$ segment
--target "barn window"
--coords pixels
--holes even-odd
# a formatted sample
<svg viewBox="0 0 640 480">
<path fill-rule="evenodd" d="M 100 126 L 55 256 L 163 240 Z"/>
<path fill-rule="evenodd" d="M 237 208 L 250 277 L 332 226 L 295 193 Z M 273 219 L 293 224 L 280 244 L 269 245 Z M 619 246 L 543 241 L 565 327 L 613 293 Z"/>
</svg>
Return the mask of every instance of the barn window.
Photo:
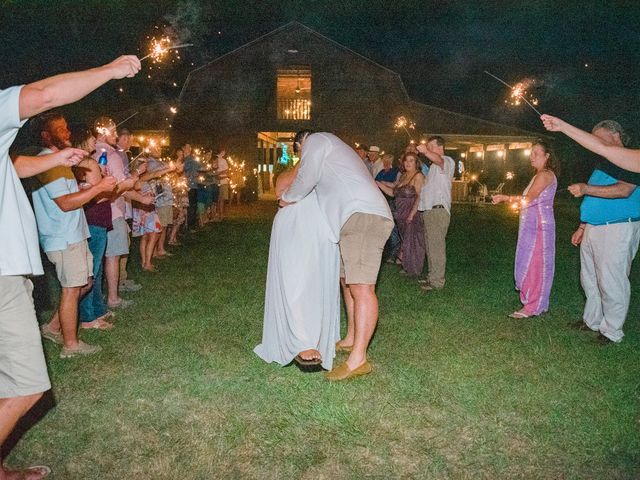
<svg viewBox="0 0 640 480">
<path fill-rule="evenodd" d="M 309 67 L 294 67 L 288 68 L 278 69 L 277 76 L 277 109 L 278 119 L 295 120 L 311 120 L 311 71 Z"/>
</svg>

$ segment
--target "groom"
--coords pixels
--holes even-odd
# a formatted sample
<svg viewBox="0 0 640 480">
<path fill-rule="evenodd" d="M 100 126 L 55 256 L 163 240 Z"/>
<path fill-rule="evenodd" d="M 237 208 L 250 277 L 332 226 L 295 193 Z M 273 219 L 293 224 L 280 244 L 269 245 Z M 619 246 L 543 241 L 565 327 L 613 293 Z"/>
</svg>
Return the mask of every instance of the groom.
<svg viewBox="0 0 640 480">
<path fill-rule="evenodd" d="M 294 137 L 294 151 L 302 158 L 297 177 L 281 197 L 281 207 L 300 201 L 315 188 L 321 210 L 339 244 L 341 257 L 341 281 L 348 319 L 347 333 L 345 338 L 336 344 L 337 350 L 348 351 L 350 355 L 346 361 L 326 374 L 326 378 L 332 382 L 370 373 L 372 368 L 367 359 L 367 348 L 376 326 L 378 317 L 378 303 L 375 288 L 384 246 L 393 228 L 392 216 L 387 203 L 359 156 L 346 144 L 331 133 L 315 133 L 310 130 L 302 130 Z M 307 272 L 312 276 L 316 272 Z"/>
</svg>

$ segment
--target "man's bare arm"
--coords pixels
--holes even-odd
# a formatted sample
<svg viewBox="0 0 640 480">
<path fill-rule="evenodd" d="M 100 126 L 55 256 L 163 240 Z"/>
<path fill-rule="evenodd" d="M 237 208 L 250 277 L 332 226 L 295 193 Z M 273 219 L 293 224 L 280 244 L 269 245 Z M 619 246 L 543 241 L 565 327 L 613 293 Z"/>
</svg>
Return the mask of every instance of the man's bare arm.
<svg viewBox="0 0 640 480">
<path fill-rule="evenodd" d="M 107 65 L 83 71 L 62 74 L 51 77 L 26 85 L 20 92 L 20 119 L 24 120 L 50 109 L 69 104 L 81 99 L 102 85 L 113 79 L 120 79 L 126 77 L 133 77 L 141 68 L 140 62 L 137 57 L 130 55 L 120 57 Z"/>
<path fill-rule="evenodd" d="M 54 199 L 54 201 L 63 212 L 66 212 L 78 209 L 99 195 L 104 193 L 113 191 L 116 185 L 116 181 L 114 177 L 108 176 L 110 177 L 105 177 L 97 184 L 87 189 L 61 196 Z"/>
<path fill-rule="evenodd" d="M 609 145 L 596 136 L 588 132 L 582 130 L 556 117 L 548 115 L 542 115 L 541 118 L 546 129 L 550 131 L 558 131 L 563 133 L 587 149 L 605 158 L 616 165 L 626 170 L 633 172 L 640 173 L 640 150 L 626 148 L 614 145 Z"/>
<path fill-rule="evenodd" d="M 68 167 L 76 165 L 87 155 L 84 150 L 72 148 L 68 148 L 63 150 L 46 155 L 36 156 L 27 156 L 19 155 L 13 161 L 14 167 L 17 173 L 20 178 L 26 178 L 34 176 L 59 166 L 66 166 Z"/>
<path fill-rule="evenodd" d="M 617 183 L 605 186 L 594 185 L 582 183 L 570 185 L 568 189 L 573 196 L 577 197 L 581 197 L 585 195 L 596 197 L 611 199 L 627 198 L 632 194 L 636 187 L 635 185 L 622 181 L 618 181 Z"/>
</svg>

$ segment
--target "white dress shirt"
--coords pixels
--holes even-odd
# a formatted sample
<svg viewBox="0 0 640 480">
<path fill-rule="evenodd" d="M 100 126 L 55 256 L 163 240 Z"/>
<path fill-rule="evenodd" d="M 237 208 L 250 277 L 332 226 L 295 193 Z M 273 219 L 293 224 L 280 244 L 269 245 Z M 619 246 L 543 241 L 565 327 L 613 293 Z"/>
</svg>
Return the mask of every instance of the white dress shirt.
<svg viewBox="0 0 640 480">
<path fill-rule="evenodd" d="M 282 196 L 283 200 L 290 203 L 299 201 L 307 195 L 315 188 L 321 209 L 334 236 L 335 243 L 339 240 L 341 228 L 354 213 L 363 213 L 377 215 L 393 220 L 392 215 L 387 202 L 363 162 L 351 147 L 331 133 L 314 133 L 307 137 L 304 143 L 300 167 L 295 180 Z"/>
</svg>

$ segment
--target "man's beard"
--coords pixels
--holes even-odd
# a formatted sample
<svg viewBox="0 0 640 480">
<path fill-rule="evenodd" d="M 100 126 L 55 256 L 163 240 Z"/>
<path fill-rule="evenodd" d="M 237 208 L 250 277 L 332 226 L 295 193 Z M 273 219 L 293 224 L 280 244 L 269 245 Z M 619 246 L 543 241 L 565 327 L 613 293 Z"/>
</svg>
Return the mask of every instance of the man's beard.
<svg viewBox="0 0 640 480">
<path fill-rule="evenodd" d="M 53 146 L 59 150 L 62 150 L 66 148 L 71 147 L 71 142 L 68 140 L 61 139 L 57 138 L 54 138 L 52 142 Z"/>
</svg>

